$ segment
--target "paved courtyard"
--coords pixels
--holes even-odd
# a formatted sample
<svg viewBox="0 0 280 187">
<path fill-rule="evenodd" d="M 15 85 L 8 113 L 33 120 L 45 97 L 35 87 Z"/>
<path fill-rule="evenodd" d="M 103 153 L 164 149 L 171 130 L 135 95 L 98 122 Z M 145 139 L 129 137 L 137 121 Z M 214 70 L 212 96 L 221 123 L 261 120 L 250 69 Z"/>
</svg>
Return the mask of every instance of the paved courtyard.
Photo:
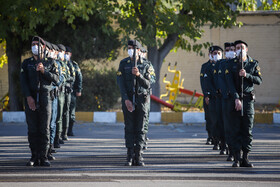
<svg viewBox="0 0 280 187">
<path fill-rule="evenodd" d="M 250 158 L 255 167 L 253 168 L 231 168 L 232 163 L 225 161 L 227 156 L 217 154 L 220 152 L 212 150 L 212 145 L 204 145 L 207 135 L 203 124 L 188 125 L 184 124 L 154 125 L 150 125 L 148 137 L 150 138 L 148 150 L 144 152 L 145 167 L 128 167 L 124 166 L 126 154 L 126 150 L 124 146 L 124 135 L 123 124 L 79 123 L 74 128 L 75 136 L 70 138 L 58 151 L 55 155 L 56 160 L 52 161 L 52 166 L 48 168 L 42 167 L 26 167 L 25 164 L 30 157 L 30 153 L 27 140 L 27 127 L 25 123 L 0 123 L 0 186 L 89 186 L 93 185 L 102 186 L 218 186 L 280 186 L 280 125 L 275 125 L 259 124 L 255 125 L 253 133 L 254 134 L 253 149 Z"/>
</svg>

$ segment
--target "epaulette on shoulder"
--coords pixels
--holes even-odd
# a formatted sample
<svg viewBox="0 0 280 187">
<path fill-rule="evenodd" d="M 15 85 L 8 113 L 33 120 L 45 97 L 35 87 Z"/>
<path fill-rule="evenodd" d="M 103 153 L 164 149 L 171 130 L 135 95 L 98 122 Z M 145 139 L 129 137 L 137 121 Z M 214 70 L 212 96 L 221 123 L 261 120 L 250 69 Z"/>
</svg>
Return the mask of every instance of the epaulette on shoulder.
<svg viewBox="0 0 280 187">
<path fill-rule="evenodd" d="M 126 58 L 125 58 L 119 62 L 121 63 L 130 61 L 130 58 L 128 57 Z"/>
</svg>

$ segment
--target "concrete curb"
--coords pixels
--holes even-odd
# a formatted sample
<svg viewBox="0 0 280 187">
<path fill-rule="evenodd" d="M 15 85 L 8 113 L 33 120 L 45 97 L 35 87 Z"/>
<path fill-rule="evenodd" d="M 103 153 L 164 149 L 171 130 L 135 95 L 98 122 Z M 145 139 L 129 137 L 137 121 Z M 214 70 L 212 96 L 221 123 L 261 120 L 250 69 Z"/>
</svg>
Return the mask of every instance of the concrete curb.
<svg viewBox="0 0 280 187">
<path fill-rule="evenodd" d="M 204 112 L 150 112 L 150 123 L 190 123 L 194 124 L 199 123 L 205 123 Z M 106 123 L 124 123 L 123 112 L 76 112 L 76 120 L 85 122 Z M 280 113 L 256 113 L 254 121 L 255 123 L 264 124 L 280 124 Z M 25 114 L 22 110 L 18 112 L 4 112 L 0 113 L 0 121 L 8 123 L 11 122 L 26 122 Z"/>
</svg>

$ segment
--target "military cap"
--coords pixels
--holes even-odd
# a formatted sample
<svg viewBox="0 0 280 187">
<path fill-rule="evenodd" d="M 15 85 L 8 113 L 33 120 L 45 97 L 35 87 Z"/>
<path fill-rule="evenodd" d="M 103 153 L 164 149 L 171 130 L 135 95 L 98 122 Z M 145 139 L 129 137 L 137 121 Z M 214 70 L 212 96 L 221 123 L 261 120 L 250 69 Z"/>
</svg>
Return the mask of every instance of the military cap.
<svg viewBox="0 0 280 187">
<path fill-rule="evenodd" d="M 238 40 L 234 42 L 234 46 L 236 46 L 238 44 L 245 44 L 247 48 L 248 46 L 249 45 L 245 42 L 241 40 Z"/>
<path fill-rule="evenodd" d="M 59 50 L 66 51 L 66 49 L 64 45 L 62 44 L 57 44 L 57 45 L 59 49 Z"/>
<path fill-rule="evenodd" d="M 51 44 L 54 50 L 57 51 L 59 50 L 58 46 L 54 44 Z"/>
<path fill-rule="evenodd" d="M 146 53 L 148 51 L 143 47 L 141 47 L 141 52 Z"/>
<path fill-rule="evenodd" d="M 47 47 L 52 50 L 53 48 L 52 44 L 47 41 L 45 41 Z"/>
<path fill-rule="evenodd" d="M 68 46 L 66 46 L 66 52 L 68 52 L 72 53 L 72 49 Z"/>
<path fill-rule="evenodd" d="M 136 40 L 129 40 L 128 43 L 128 45 L 135 46 L 140 49 L 142 48 L 142 45 Z"/>
<path fill-rule="evenodd" d="M 215 50 L 219 51 L 223 51 L 223 49 L 221 47 L 217 46 L 213 46 L 213 51 L 217 51 Z"/>
<path fill-rule="evenodd" d="M 39 43 L 39 40 L 41 44 L 46 45 L 45 41 L 40 37 L 38 36 L 34 36 L 32 39 L 32 43 L 34 41 L 38 41 Z"/>
<path fill-rule="evenodd" d="M 226 42 L 225 44 L 224 42 L 224 48 L 229 47 L 231 47 L 232 46 L 230 42 Z"/>
<path fill-rule="evenodd" d="M 209 53 L 212 53 L 213 51 L 213 46 L 210 46 L 209 49 Z"/>
</svg>

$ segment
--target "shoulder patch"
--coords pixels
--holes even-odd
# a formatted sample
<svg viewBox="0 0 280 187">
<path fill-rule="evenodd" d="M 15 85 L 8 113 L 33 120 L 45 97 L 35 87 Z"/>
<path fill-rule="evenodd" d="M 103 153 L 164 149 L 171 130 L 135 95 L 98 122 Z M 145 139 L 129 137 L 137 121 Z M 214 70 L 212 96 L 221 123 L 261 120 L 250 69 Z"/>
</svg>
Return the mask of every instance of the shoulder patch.
<svg viewBox="0 0 280 187">
<path fill-rule="evenodd" d="M 222 71 L 220 70 L 219 69 L 218 74 L 221 74 Z"/>
<path fill-rule="evenodd" d="M 227 68 L 225 71 L 225 74 L 228 74 L 229 72 Z"/>
<path fill-rule="evenodd" d="M 130 63 L 132 61 L 128 60 L 127 63 Z"/>
<path fill-rule="evenodd" d="M 207 74 L 204 74 L 204 78 L 208 77 Z"/>
<path fill-rule="evenodd" d="M 119 70 L 117 73 L 117 76 L 121 76 L 122 74 Z"/>
<path fill-rule="evenodd" d="M 213 73 L 216 74 L 216 70 L 215 69 Z"/>
<path fill-rule="evenodd" d="M 203 77 L 203 73 L 201 73 L 200 76 Z"/>
</svg>

